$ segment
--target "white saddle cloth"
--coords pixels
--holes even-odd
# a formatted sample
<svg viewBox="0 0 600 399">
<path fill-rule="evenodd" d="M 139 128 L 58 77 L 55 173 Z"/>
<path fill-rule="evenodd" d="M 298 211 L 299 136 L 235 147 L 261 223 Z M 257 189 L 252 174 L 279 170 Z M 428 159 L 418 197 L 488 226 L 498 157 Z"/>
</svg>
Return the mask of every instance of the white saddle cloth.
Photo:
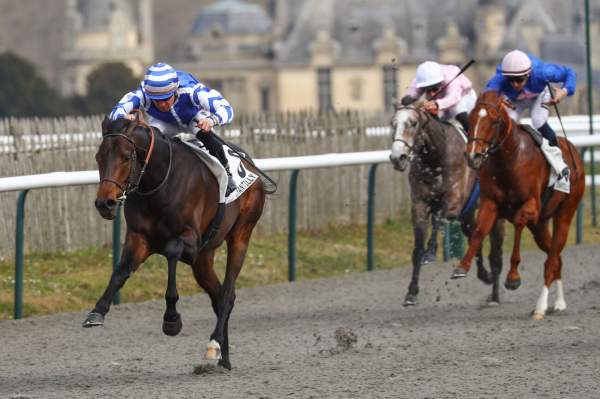
<svg viewBox="0 0 600 399">
<path fill-rule="evenodd" d="M 243 164 L 239 156 L 227 146 L 223 145 L 224 152 L 228 160 L 230 170 L 237 189 L 231 192 L 227 197 L 225 196 L 227 188 L 228 178 L 226 171 L 218 159 L 209 154 L 208 150 L 193 134 L 185 133 L 178 133 L 175 137 L 183 143 L 193 149 L 195 154 L 203 161 L 214 175 L 219 183 L 220 194 L 220 198 L 219 202 L 229 203 L 234 201 L 238 198 L 258 179 L 258 175 L 248 170 Z"/>
</svg>

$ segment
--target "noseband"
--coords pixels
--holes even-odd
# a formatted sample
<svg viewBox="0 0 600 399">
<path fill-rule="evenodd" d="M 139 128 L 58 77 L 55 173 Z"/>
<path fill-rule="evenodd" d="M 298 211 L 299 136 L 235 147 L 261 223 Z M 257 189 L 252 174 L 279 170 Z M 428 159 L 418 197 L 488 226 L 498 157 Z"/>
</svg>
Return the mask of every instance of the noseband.
<svg viewBox="0 0 600 399">
<path fill-rule="evenodd" d="M 135 124 L 124 133 L 110 133 L 103 135 L 103 140 L 109 137 L 121 137 L 131 144 L 130 157 L 129 155 L 130 172 L 127 181 L 125 185 L 113 179 L 107 178 L 102 178 L 99 183 L 106 182 L 111 183 L 118 187 L 122 192 L 121 196 L 116 199 L 122 205 L 126 200 L 128 195 L 135 193 L 142 195 L 149 195 L 160 189 L 166 182 L 170 173 L 172 162 L 172 144 L 170 140 L 168 141 L 169 149 L 169 163 L 167 171 L 163 179 L 159 185 L 151 190 L 146 192 L 141 192 L 139 187 L 154 150 L 155 138 L 154 128 L 140 119 L 136 119 Z M 148 149 L 139 148 L 134 141 L 129 135 L 138 125 L 148 129 L 150 137 L 150 143 Z M 147 154 L 136 178 L 137 150 L 141 150 Z"/>
</svg>

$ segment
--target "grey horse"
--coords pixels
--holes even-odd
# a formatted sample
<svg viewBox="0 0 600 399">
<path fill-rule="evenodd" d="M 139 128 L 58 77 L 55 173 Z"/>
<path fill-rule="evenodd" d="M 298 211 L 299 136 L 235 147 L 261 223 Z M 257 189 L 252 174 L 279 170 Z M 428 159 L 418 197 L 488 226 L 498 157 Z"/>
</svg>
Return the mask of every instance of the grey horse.
<svg viewBox="0 0 600 399">
<path fill-rule="evenodd" d="M 417 106 L 400 106 L 397 110 L 392 120 L 393 141 L 390 159 L 396 170 L 405 171 L 410 164 L 409 179 L 412 205 L 411 209 L 414 239 L 414 248 L 412 254 L 413 273 L 404 302 L 405 306 L 416 305 L 419 288 L 418 283 L 421 265 L 434 260 L 437 243 L 437 232 L 443 220 L 459 220 L 465 236 L 470 237 L 475 225 L 475 206 L 465 209 L 477 179 L 477 173 L 468 167 L 465 156 L 466 141 L 453 125 L 441 121 Z M 491 273 L 486 270 L 483 264 L 482 251 L 480 247 L 477 254 L 477 277 L 487 284 L 492 284 L 492 291 L 489 299 L 490 303 L 499 303 L 498 285 L 502 266 L 502 245 L 504 238 L 504 223 L 500 220 L 493 229 L 490 235 L 491 243 L 489 257 Z M 430 217 L 432 222 L 431 234 L 426 250 L 425 241 Z"/>
</svg>

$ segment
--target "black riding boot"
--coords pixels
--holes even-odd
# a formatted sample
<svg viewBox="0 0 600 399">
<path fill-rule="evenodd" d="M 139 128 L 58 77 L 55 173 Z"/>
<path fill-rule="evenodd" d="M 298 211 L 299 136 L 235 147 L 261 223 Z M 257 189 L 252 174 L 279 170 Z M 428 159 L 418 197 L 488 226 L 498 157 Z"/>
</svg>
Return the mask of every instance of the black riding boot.
<svg viewBox="0 0 600 399">
<path fill-rule="evenodd" d="M 469 123 L 468 118 L 469 120 L 469 115 L 467 112 L 463 112 L 456 115 L 455 118 L 461 125 L 466 133 L 468 133 Z"/>
<path fill-rule="evenodd" d="M 220 162 L 226 171 L 228 177 L 228 181 L 226 195 L 227 196 L 233 191 L 237 188 L 233 180 L 228 161 L 225 155 L 222 144 L 214 137 L 214 133 L 210 132 L 207 133 L 203 132 L 199 132 L 196 136 L 206 147 L 211 155 L 216 157 Z"/>
</svg>

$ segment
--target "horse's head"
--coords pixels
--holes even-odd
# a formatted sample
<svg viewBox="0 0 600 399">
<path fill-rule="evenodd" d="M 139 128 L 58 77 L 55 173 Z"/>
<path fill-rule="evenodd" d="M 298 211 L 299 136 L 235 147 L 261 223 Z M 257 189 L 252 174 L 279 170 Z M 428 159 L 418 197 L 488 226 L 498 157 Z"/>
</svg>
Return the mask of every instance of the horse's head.
<svg viewBox="0 0 600 399">
<path fill-rule="evenodd" d="M 419 143 L 418 133 L 427 123 L 430 119 L 426 112 L 421 110 L 417 107 L 413 106 L 401 106 L 397 108 L 392 120 L 392 147 L 390 159 L 396 170 L 405 171 L 415 152 L 415 148 Z"/>
<path fill-rule="evenodd" d="M 132 179 L 135 178 L 138 161 L 137 152 L 138 148 L 134 140 L 134 132 L 139 122 L 137 118 L 133 121 L 122 118 L 112 121 L 105 117 L 102 123 L 102 141 L 95 157 L 98 165 L 100 180 L 95 205 L 101 216 L 106 219 L 114 219 L 119 199 L 126 195 L 132 184 Z"/>
<path fill-rule="evenodd" d="M 489 91 L 482 94 L 470 114 L 468 140 L 465 154 L 467 158 L 469 166 L 474 169 L 478 170 L 490 154 L 499 149 L 505 139 L 508 135 L 512 127 L 511 119 L 505 108 L 508 104 L 502 95 L 494 91 Z"/>
</svg>

